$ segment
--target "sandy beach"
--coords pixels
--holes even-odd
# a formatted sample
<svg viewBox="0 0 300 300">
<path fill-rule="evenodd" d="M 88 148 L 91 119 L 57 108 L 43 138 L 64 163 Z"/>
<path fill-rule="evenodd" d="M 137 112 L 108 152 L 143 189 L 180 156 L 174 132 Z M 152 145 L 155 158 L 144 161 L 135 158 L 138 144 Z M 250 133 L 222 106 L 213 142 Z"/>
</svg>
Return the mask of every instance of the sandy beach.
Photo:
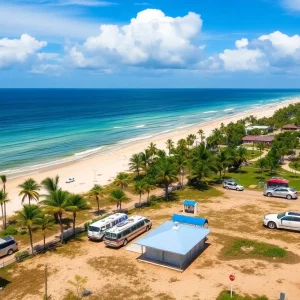
<svg viewBox="0 0 300 300">
<path fill-rule="evenodd" d="M 96 156 L 86 157 L 81 160 L 70 163 L 36 171 L 14 178 L 8 178 L 7 185 L 7 189 L 11 202 L 7 207 L 7 211 L 8 215 L 12 215 L 17 210 L 21 208 L 21 197 L 18 196 L 20 190 L 17 186 L 30 177 L 40 183 L 44 178 L 49 177 L 60 176 L 60 187 L 73 193 L 80 193 L 87 192 L 95 183 L 104 185 L 112 181 L 117 173 L 128 170 L 128 162 L 132 154 L 140 152 L 148 147 L 149 143 L 152 142 L 156 144 L 158 148 L 165 149 L 166 147 L 165 143 L 167 139 L 171 139 L 176 143 L 179 139 L 184 138 L 191 133 L 196 134 L 199 129 L 203 130 L 206 137 L 211 133 L 214 128 L 219 127 L 221 123 L 227 124 L 233 122 L 250 115 L 258 117 L 271 117 L 275 111 L 292 103 L 300 102 L 300 98 L 293 98 L 293 99 L 277 104 L 260 107 L 242 113 L 234 114 L 228 114 L 227 116 L 204 123 L 196 124 L 191 127 L 179 131 L 171 132 L 129 144 L 120 149 L 114 150 L 108 153 L 101 153 Z M 67 184 L 65 182 L 68 177 L 75 177 L 75 182 Z"/>
</svg>

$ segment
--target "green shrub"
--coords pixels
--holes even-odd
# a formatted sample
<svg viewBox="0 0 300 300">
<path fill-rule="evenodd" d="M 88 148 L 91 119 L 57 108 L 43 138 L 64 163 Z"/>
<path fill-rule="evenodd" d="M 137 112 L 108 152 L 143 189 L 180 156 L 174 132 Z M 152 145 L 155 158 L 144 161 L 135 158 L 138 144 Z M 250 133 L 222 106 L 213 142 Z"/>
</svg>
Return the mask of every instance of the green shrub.
<svg viewBox="0 0 300 300">
<path fill-rule="evenodd" d="M 216 300 L 267 300 L 269 299 L 265 296 L 259 296 L 255 297 L 247 296 L 241 296 L 235 293 L 233 293 L 233 297 L 231 299 L 230 294 L 230 292 L 228 291 L 222 291 L 219 295 Z"/>
<path fill-rule="evenodd" d="M 285 250 L 281 248 L 275 247 L 276 248 L 271 248 L 266 250 L 266 252 L 265 250 L 263 254 L 265 255 L 263 256 L 270 257 L 284 257 L 286 256 L 286 252 Z"/>
<path fill-rule="evenodd" d="M 14 235 L 18 234 L 18 231 L 15 227 L 9 226 L 3 231 L 3 235 L 5 236 L 10 235 Z"/>
<path fill-rule="evenodd" d="M 23 235 L 27 234 L 27 230 L 21 230 L 20 229 L 19 234 Z"/>
</svg>

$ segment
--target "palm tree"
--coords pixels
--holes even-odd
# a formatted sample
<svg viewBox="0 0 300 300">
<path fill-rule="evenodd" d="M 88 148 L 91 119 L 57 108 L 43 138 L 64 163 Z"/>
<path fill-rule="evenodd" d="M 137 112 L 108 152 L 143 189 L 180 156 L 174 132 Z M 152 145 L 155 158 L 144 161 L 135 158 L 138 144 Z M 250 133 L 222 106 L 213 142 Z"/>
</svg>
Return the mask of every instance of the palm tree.
<svg viewBox="0 0 300 300">
<path fill-rule="evenodd" d="M 196 139 L 196 135 L 192 134 L 189 134 L 186 140 L 187 142 L 188 147 L 194 146 L 193 145 Z"/>
<path fill-rule="evenodd" d="M 4 209 L 6 205 L 6 203 L 10 202 L 9 198 L 8 200 L 8 195 L 4 190 L 0 190 L 0 202 L 2 215 L 3 229 L 4 231 L 6 228 L 6 210 Z"/>
<path fill-rule="evenodd" d="M 41 183 L 45 190 L 49 193 L 52 193 L 50 192 L 55 191 L 59 189 L 58 182 L 59 184 L 59 177 L 57 174 L 55 178 L 52 178 L 48 177 L 44 179 Z"/>
<path fill-rule="evenodd" d="M 172 139 L 168 139 L 166 142 L 166 146 L 168 150 L 168 155 L 170 156 L 171 151 L 173 151 L 174 147 L 174 143 Z"/>
<path fill-rule="evenodd" d="M 7 180 L 6 175 L 2 174 L 4 175 L 0 175 L 0 178 L 2 182 L 3 186 L 3 191 L 5 195 L 6 192 L 6 184 Z M 4 218 L 4 226 L 3 228 L 5 231 L 6 227 L 6 203 L 8 202 L 4 202 L 3 206 Z"/>
<path fill-rule="evenodd" d="M 166 199 L 168 200 L 169 196 L 169 185 L 176 181 L 177 181 L 177 171 L 175 166 L 170 159 L 171 158 L 168 158 L 161 160 L 157 166 L 157 181 L 164 186 L 165 190 Z"/>
<path fill-rule="evenodd" d="M 123 190 L 127 188 L 130 182 L 130 178 L 128 174 L 124 173 L 123 174 L 122 172 L 118 174 L 113 183 L 115 185 L 121 187 L 122 190 L 123 188 Z"/>
<path fill-rule="evenodd" d="M 118 209 L 119 206 L 121 210 L 121 205 L 123 200 L 124 201 L 128 199 L 125 194 L 125 192 L 121 189 L 114 189 L 116 190 L 112 190 L 110 194 L 110 199 L 114 202 L 116 203 Z"/>
<path fill-rule="evenodd" d="M 244 147 L 238 147 L 235 154 L 235 159 L 236 167 L 237 169 L 241 168 L 242 164 L 242 163 L 247 162 L 248 158 L 247 160 L 247 149 Z"/>
<path fill-rule="evenodd" d="M 142 180 L 138 181 L 136 181 L 134 187 L 134 192 L 139 195 L 139 201 L 141 204 L 141 198 L 142 194 L 144 194 L 146 192 L 145 187 L 145 182 Z"/>
<path fill-rule="evenodd" d="M 86 201 L 81 195 L 77 194 L 70 194 L 67 199 L 65 209 L 67 211 L 72 212 L 73 216 L 73 236 L 75 236 L 76 232 L 75 233 L 76 223 L 76 217 L 78 212 L 84 210 L 89 209 L 89 206 L 88 206 Z"/>
<path fill-rule="evenodd" d="M 95 184 L 91 190 L 89 192 L 89 196 L 95 197 L 97 203 L 97 207 L 98 215 L 100 215 L 100 197 L 103 197 L 105 194 L 103 187 L 97 184 Z"/>
<path fill-rule="evenodd" d="M 187 161 L 185 157 L 183 155 L 179 154 L 175 156 L 175 160 L 178 170 L 181 188 L 183 187 L 183 183 L 184 173 L 185 168 L 187 165 Z"/>
<path fill-rule="evenodd" d="M 140 155 L 141 160 L 141 164 L 147 174 L 147 170 L 150 164 L 151 160 L 150 158 L 151 158 L 150 150 L 148 149 L 146 149 L 145 152 L 141 152 Z"/>
<path fill-rule="evenodd" d="M 216 157 L 216 165 L 219 172 L 220 178 L 221 180 L 222 172 L 222 170 L 225 176 L 226 168 L 229 166 L 231 162 L 231 160 L 228 154 L 228 151 L 224 150 L 221 150 Z"/>
<path fill-rule="evenodd" d="M 191 177 L 192 179 L 196 178 L 201 182 L 203 178 L 204 179 L 208 177 L 212 174 L 212 167 L 211 167 L 204 161 L 198 161 L 192 168 L 191 173 Z"/>
<path fill-rule="evenodd" d="M 38 220 L 41 215 L 41 211 L 39 207 L 36 205 L 24 205 L 22 210 L 17 212 L 18 219 L 19 219 L 23 226 L 26 226 L 28 230 L 30 239 L 30 244 L 32 253 L 33 255 L 33 247 L 32 230 L 35 224 L 36 225 L 38 221 Z"/>
<path fill-rule="evenodd" d="M 156 148 L 156 144 L 155 144 L 151 142 L 148 148 L 148 149 L 150 152 L 151 157 L 153 158 L 155 154 L 156 154 L 158 149 Z"/>
<path fill-rule="evenodd" d="M 146 177 L 143 179 L 145 187 L 145 191 L 147 194 L 147 200 L 149 203 L 150 193 L 150 192 L 156 188 L 154 182 L 151 178 L 147 177 Z"/>
<path fill-rule="evenodd" d="M 22 200 L 22 205 L 26 197 L 28 197 L 29 205 L 31 205 L 31 200 L 39 201 L 40 194 L 37 192 L 40 190 L 40 186 L 34 179 L 30 178 L 26 180 L 25 180 L 23 184 L 19 185 L 19 188 L 23 189 L 20 191 L 19 196 L 23 195 Z"/>
<path fill-rule="evenodd" d="M 264 168 L 267 167 L 268 163 L 267 159 L 266 158 L 262 158 L 258 160 L 256 164 L 258 164 L 256 165 L 260 168 L 260 172 L 262 173 Z"/>
<path fill-rule="evenodd" d="M 260 141 L 257 145 L 257 149 L 258 148 L 260 152 L 260 157 L 262 154 L 262 152 L 265 148 L 265 144 L 261 142 Z"/>
<path fill-rule="evenodd" d="M 197 133 L 199 134 L 201 143 L 203 143 L 204 137 L 205 139 L 204 132 L 202 129 L 199 129 Z"/>
<path fill-rule="evenodd" d="M 45 252 L 45 247 L 46 241 L 45 243 L 46 237 L 46 231 L 52 229 L 54 225 L 54 220 L 52 216 L 47 214 L 43 214 L 37 218 L 36 223 L 39 226 L 43 233 L 43 247 Z"/>
<path fill-rule="evenodd" d="M 61 243 L 63 243 L 64 239 L 63 232 L 64 232 L 62 220 L 63 213 L 65 212 L 65 209 L 69 195 L 70 194 L 66 191 L 62 191 L 60 188 L 59 190 L 51 192 L 46 198 L 46 199 L 41 202 L 45 207 L 46 211 L 53 212 L 51 213 L 56 213 L 58 216 L 60 226 L 61 236 Z"/>
<path fill-rule="evenodd" d="M 141 155 L 139 154 L 133 154 L 131 158 L 130 159 L 129 166 L 131 171 L 137 172 L 138 177 L 141 174 L 139 173 L 141 166 L 142 168 L 142 162 Z"/>
</svg>

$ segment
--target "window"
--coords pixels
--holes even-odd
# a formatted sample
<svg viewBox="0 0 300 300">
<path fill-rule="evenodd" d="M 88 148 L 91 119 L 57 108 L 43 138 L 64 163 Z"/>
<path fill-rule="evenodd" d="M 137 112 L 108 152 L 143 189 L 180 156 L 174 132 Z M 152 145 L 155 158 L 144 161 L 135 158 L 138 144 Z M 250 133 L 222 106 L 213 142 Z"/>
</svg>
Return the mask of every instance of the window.
<svg viewBox="0 0 300 300">
<path fill-rule="evenodd" d="M 120 239 L 121 237 L 121 233 L 117 234 L 117 239 Z"/>
<path fill-rule="evenodd" d="M 284 217 L 280 220 L 285 221 L 293 221 L 294 218 L 289 216 L 285 216 L 287 217 Z"/>
<path fill-rule="evenodd" d="M 150 220 L 149 219 L 145 219 L 146 224 L 147 223 L 150 223 Z"/>
<path fill-rule="evenodd" d="M 288 190 L 283 188 L 280 190 L 283 192 L 288 192 Z"/>
<path fill-rule="evenodd" d="M 105 228 L 108 229 L 111 227 L 111 224 L 107 224 Z"/>
<path fill-rule="evenodd" d="M 300 218 L 298 217 L 291 217 L 292 219 L 292 221 L 296 222 L 300 222 Z"/>
<path fill-rule="evenodd" d="M 88 230 L 94 232 L 98 232 L 101 230 L 97 227 L 93 226 L 89 226 Z"/>
<path fill-rule="evenodd" d="M 296 216 L 300 216 L 300 213 L 290 212 L 289 211 L 288 215 Z"/>
<path fill-rule="evenodd" d="M 285 213 L 282 213 L 277 215 L 277 219 L 280 219 L 284 217 L 285 215 Z"/>
<path fill-rule="evenodd" d="M 112 224 L 112 226 L 115 226 L 117 223 L 117 221 L 113 221 Z"/>
<path fill-rule="evenodd" d="M 4 244 L 0 244 L 0 249 L 3 249 L 7 247 L 8 245 L 8 243 L 2 243 Z"/>
</svg>

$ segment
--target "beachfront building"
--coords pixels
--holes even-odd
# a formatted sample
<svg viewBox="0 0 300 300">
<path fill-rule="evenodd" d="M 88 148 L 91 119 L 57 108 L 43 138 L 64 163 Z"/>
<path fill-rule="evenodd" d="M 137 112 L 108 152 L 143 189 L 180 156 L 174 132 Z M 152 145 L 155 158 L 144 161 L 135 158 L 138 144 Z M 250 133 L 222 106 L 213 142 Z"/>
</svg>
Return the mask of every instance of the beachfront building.
<svg viewBox="0 0 300 300">
<path fill-rule="evenodd" d="M 245 128 L 246 133 L 248 136 L 248 133 L 254 130 L 256 130 L 260 132 L 260 134 L 262 134 L 272 132 L 272 128 L 269 126 L 264 126 L 256 125 L 254 126 L 249 126 Z"/>
<path fill-rule="evenodd" d="M 283 131 L 294 131 L 298 130 L 298 126 L 297 126 L 293 124 L 286 124 L 288 125 L 284 125 L 281 129 Z"/>
<path fill-rule="evenodd" d="M 198 211 L 198 203 L 196 201 L 192 200 L 184 200 L 183 205 L 183 211 L 186 213 L 192 213 L 196 215 Z"/>
<path fill-rule="evenodd" d="M 182 271 L 206 248 L 206 239 L 211 229 L 205 228 L 208 223 L 207 219 L 196 217 L 178 215 L 174 215 L 171 221 L 167 221 L 158 227 L 152 230 L 145 236 L 138 240 L 135 244 L 140 245 L 142 249 L 142 254 L 139 258 L 139 260 Z"/>
<path fill-rule="evenodd" d="M 264 143 L 266 145 L 271 145 L 274 140 L 274 136 L 268 136 L 270 135 L 261 136 L 249 135 L 242 138 L 242 142 L 243 144 L 254 143 L 252 144 L 260 143 Z"/>
</svg>

